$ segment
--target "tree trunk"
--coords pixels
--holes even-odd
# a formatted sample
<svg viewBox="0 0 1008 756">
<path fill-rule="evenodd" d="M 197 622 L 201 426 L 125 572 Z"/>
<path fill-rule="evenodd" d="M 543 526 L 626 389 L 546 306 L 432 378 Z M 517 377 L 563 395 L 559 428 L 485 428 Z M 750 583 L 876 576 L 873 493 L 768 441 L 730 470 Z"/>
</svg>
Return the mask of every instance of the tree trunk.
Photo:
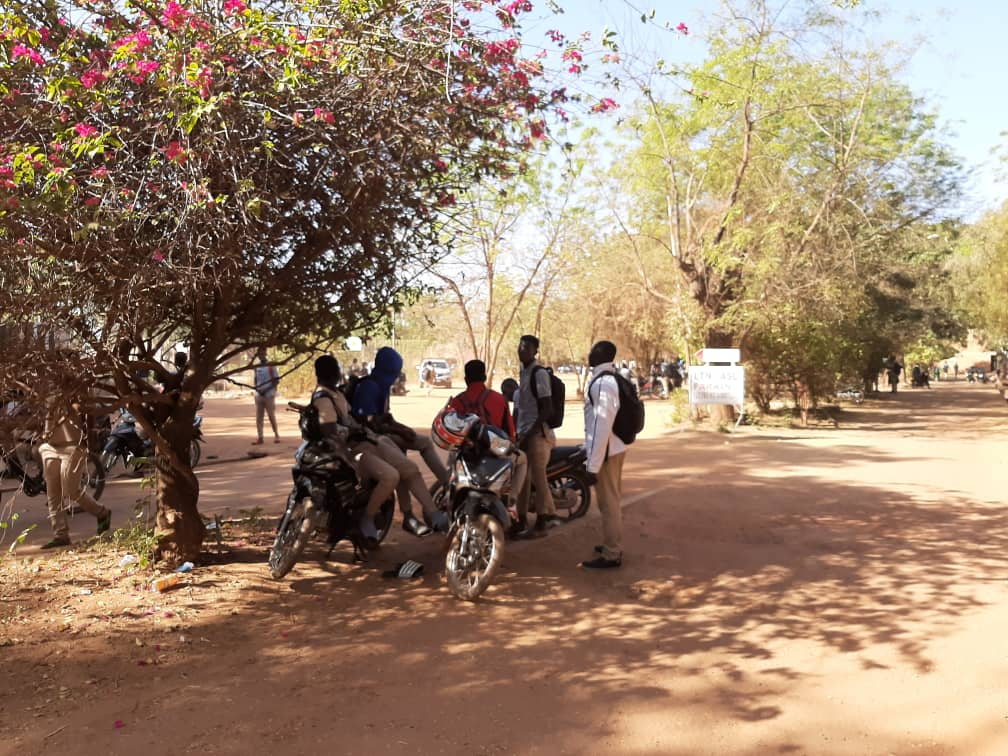
<svg viewBox="0 0 1008 756">
<path fill-rule="evenodd" d="M 155 462 L 158 474 L 157 487 L 157 514 L 156 519 L 157 557 L 172 565 L 187 561 L 195 561 L 201 550 L 205 532 L 205 526 L 197 508 L 199 492 L 199 482 L 192 470 L 189 452 L 193 434 L 193 421 L 196 408 L 179 405 L 159 430 L 168 447 L 158 446 Z"/>
</svg>

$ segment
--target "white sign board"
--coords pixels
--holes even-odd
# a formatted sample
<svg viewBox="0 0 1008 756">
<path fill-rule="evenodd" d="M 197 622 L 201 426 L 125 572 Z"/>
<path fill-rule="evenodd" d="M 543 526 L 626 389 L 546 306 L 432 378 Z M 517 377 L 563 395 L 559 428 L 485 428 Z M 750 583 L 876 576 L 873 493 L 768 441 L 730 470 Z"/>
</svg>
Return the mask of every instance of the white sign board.
<svg viewBox="0 0 1008 756">
<path fill-rule="evenodd" d="M 697 352 L 697 361 L 705 364 L 718 363 L 727 363 L 736 364 L 741 361 L 740 350 L 737 348 L 714 348 L 706 347 Z"/>
<path fill-rule="evenodd" d="M 740 406 L 744 404 L 744 368 L 740 366 L 705 366 L 690 366 L 688 374 L 689 403 L 693 405 L 731 405 Z M 708 350 L 704 350 L 706 358 Z"/>
</svg>

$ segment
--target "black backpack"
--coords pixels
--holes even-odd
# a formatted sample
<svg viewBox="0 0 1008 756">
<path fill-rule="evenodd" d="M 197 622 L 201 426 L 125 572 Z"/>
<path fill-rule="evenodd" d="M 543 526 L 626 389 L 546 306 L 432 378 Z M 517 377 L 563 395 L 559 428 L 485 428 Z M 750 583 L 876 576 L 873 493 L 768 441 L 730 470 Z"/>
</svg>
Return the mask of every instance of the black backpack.
<svg viewBox="0 0 1008 756">
<path fill-rule="evenodd" d="M 610 371 L 605 371 L 592 380 L 592 384 L 601 377 L 605 375 L 612 375 L 616 380 L 618 388 L 620 405 L 613 423 L 613 432 L 623 443 L 628 445 L 634 442 L 638 433 L 643 429 L 645 418 L 645 412 L 643 403 L 631 383 L 620 374 Z M 586 391 L 590 402 L 594 404 L 590 394 L 591 384 Z"/>
<path fill-rule="evenodd" d="M 315 400 L 323 397 L 331 399 L 325 392 L 319 390 L 313 393 L 310 403 L 301 414 L 299 418 L 299 428 L 301 432 L 302 438 L 310 443 L 318 443 L 323 439 L 318 409 L 315 403 Z"/>
<path fill-rule="evenodd" d="M 538 399 L 536 376 L 536 370 L 545 370 L 549 376 L 550 384 L 550 391 L 551 411 L 549 416 L 542 419 L 551 428 L 557 428 L 561 426 L 564 418 L 565 400 L 565 385 L 561 379 L 552 373 L 553 371 L 542 366 L 536 366 L 533 370 L 531 376 L 531 387 L 533 395 Z"/>
</svg>

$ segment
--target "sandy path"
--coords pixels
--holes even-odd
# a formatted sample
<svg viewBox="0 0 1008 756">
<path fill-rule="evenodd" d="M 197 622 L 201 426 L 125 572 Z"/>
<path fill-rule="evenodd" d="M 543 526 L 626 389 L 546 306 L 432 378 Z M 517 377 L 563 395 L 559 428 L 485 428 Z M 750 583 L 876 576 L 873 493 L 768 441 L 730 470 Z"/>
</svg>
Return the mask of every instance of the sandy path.
<svg viewBox="0 0 1008 756">
<path fill-rule="evenodd" d="M 192 589 L 162 599 L 185 623 L 175 631 L 164 617 L 45 638 L 0 649 L 0 677 L 24 690 L 0 692 L 0 753 L 411 753 L 434 754 L 1008 753 L 1008 527 L 1003 404 L 989 387 L 957 383 L 872 401 L 842 418 L 840 426 L 801 430 L 745 428 L 735 434 L 663 432 L 657 403 L 647 433 L 632 449 L 625 472 L 625 565 L 600 575 L 576 568 L 598 540 L 597 515 L 552 531 L 547 540 L 509 545 L 503 573 L 482 602 L 472 605 L 452 600 L 437 571 L 438 544 L 394 533 L 371 567 L 350 566 L 345 549 L 325 564 L 318 549 L 282 583 L 266 580 L 261 557 L 196 571 Z M 200 474 L 208 507 L 260 502 L 274 512 L 282 499 L 290 458 L 279 454 L 263 460 L 206 466 Z M 408 556 L 428 565 L 427 577 L 414 583 L 382 580 L 379 571 Z M 408 398 L 396 412 L 418 426 L 439 405 L 438 399 Z M 229 436 L 213 433 L 222 456 L 240 453 L 249 437 L 240 427 Z M 213 413 L 225 427 L 245 409 L 223 403 Z M 108 500 L 128 501 L 127 480 L 115 482 Z M 66 689 L 64 699 L 37 682 L 42 673 Z M 137 667 L 156 642 L 160 664 Z M 40 715 L 24 711 L 52 696 Z"/>
</svg>

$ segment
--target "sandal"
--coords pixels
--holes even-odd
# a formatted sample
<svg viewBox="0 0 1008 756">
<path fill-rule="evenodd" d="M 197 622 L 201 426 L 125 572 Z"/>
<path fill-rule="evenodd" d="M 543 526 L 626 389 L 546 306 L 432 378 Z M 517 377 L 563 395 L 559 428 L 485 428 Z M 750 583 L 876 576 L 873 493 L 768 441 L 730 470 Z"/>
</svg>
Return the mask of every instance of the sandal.
<svg viewBox="0 0 1008 756">
<path fill-rule="evenodd" d="M 68 546 L 70 545 L 70 541 L 69 537 L 59 538 L 60 537 L 55 537 L 40 547 L 40 548 L 44 550 Z"/>
<path fill-rule="evenodd" d="M 411 515 L 403 519 L 403 530 L 417 537 L 423 537 L 431 534 L 433 530 L 414 516 Z"/>
</svg>

